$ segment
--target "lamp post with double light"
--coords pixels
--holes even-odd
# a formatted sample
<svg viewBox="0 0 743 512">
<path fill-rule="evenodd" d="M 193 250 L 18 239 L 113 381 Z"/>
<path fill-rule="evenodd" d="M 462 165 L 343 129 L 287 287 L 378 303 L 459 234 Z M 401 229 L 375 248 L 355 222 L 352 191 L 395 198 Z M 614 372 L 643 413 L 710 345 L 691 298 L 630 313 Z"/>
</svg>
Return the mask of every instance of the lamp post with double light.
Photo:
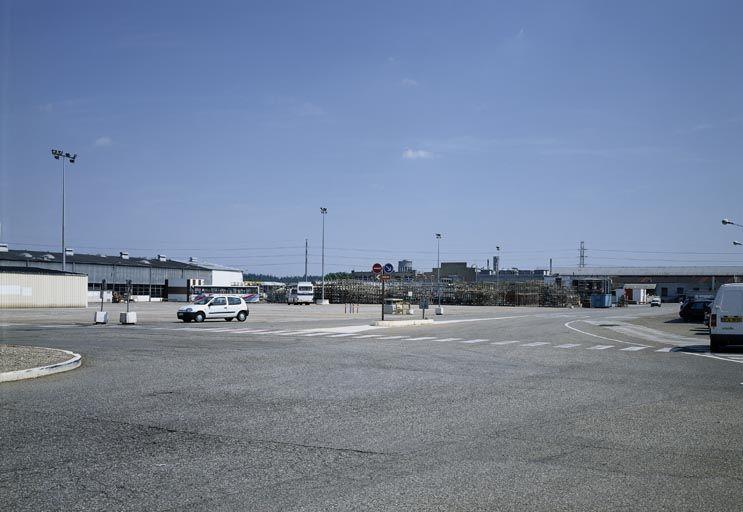
<svg viewBox="0 0 743 512">
<path fill-rule="evenodd" d="M 65 161 L 67 161 L 71 164 L 75 163 L 77 155 L 73 154 L 56 149 L 52 149 L 51 152 L 53 157 L 57 160 L 61 160 L 62 166 L 62 233 L 61 231 L 62 239 L 61 238 L 62 246 L 62 263 L 63 271 L 67 271 L 66 264 L 66 255 L 67 249 L 65 245 Z"/>
</svg>

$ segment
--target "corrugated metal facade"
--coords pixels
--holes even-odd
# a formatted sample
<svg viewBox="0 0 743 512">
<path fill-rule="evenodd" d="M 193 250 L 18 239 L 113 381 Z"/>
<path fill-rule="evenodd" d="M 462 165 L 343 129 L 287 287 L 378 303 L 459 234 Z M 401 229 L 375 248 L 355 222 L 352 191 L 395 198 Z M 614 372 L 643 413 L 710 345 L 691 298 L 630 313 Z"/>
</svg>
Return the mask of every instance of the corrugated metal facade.
<svg viewBox="0 0 743 512">
<path fill-rule="evenodd" d="M 0 272 L 0 308 L 31 308 L 54 307 L 87 307 L 88 277 L 83 275 L 58 274 L 60 275 L 14 272 Z"/>
</svg>

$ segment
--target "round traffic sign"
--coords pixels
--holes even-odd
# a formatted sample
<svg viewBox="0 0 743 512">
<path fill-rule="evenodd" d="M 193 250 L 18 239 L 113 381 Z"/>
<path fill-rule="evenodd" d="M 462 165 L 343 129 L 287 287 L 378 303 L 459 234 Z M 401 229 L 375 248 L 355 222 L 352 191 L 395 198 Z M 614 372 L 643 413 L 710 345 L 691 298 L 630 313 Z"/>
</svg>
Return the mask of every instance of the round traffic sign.
<svg viewBox="0 0 743 512">
<path fill-rule="evenodd" d="M 394 270 L 394 266 L 390 263 L 386 263 L 388 264 L 385 264 L 383 269 L 385 273 L 392 273 Z"/>
<path fill-rule="evenodd" d="M 372 267 L 372 272 L 376 274 L 378 274 L 382 272 L 383 268 L 381 264 L 379 263 L 375 263 Z"/>
</svg>

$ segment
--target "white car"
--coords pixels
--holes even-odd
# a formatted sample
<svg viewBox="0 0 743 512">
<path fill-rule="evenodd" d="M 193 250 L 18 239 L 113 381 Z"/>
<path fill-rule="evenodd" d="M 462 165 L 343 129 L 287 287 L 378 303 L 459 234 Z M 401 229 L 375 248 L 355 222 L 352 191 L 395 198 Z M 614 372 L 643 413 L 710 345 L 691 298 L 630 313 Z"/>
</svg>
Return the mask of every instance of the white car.
<svg viewBox="0 0 743 512">
<path fill-rule="evenodd" d="M 207 319 L 211 319 L 215 318 L 230 321 L 235 318 L 241 322 L 245 321 L 249 313 L 248 307 L 244 300 L 240 297 L 224 295 L 216 295 L 212 296 L 204 296 L 187 305 L 180 308 L 177 313 L 177 317 L 185 322 L 202 322 Z"/>
<path fill-rule="evenodd" d="M 653 307 L 661 307 L 661 298 L 659 297 L 653 297 L 650 302 L 650 306 Z"/>
</svg>

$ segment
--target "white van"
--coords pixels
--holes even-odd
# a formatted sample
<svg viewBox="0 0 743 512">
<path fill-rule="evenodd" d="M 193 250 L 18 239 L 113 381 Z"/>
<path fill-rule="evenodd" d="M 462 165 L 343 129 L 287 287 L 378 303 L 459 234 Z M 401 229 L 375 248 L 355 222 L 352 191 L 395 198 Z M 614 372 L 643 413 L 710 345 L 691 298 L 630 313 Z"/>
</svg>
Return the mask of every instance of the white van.
<svg viewBox="0 0 743 512">
<path fill-rule="evenodd" d="M 710 329 L 710 348 L 713 352 L 722 349 L 728 345 L 743 345 L 743 284 L 725 284 L 720 287 L 712 304 L 709 323 Z"/>
<path fill-rule="evenodd" d="M 300 282 L 295 285 L 292 285 L 287 288 L 287 295 L 286 299 L 288 305 L 295 304 L 312 304 L 314 300 L 314 285 L 310 282 Z"/>
</svg>

